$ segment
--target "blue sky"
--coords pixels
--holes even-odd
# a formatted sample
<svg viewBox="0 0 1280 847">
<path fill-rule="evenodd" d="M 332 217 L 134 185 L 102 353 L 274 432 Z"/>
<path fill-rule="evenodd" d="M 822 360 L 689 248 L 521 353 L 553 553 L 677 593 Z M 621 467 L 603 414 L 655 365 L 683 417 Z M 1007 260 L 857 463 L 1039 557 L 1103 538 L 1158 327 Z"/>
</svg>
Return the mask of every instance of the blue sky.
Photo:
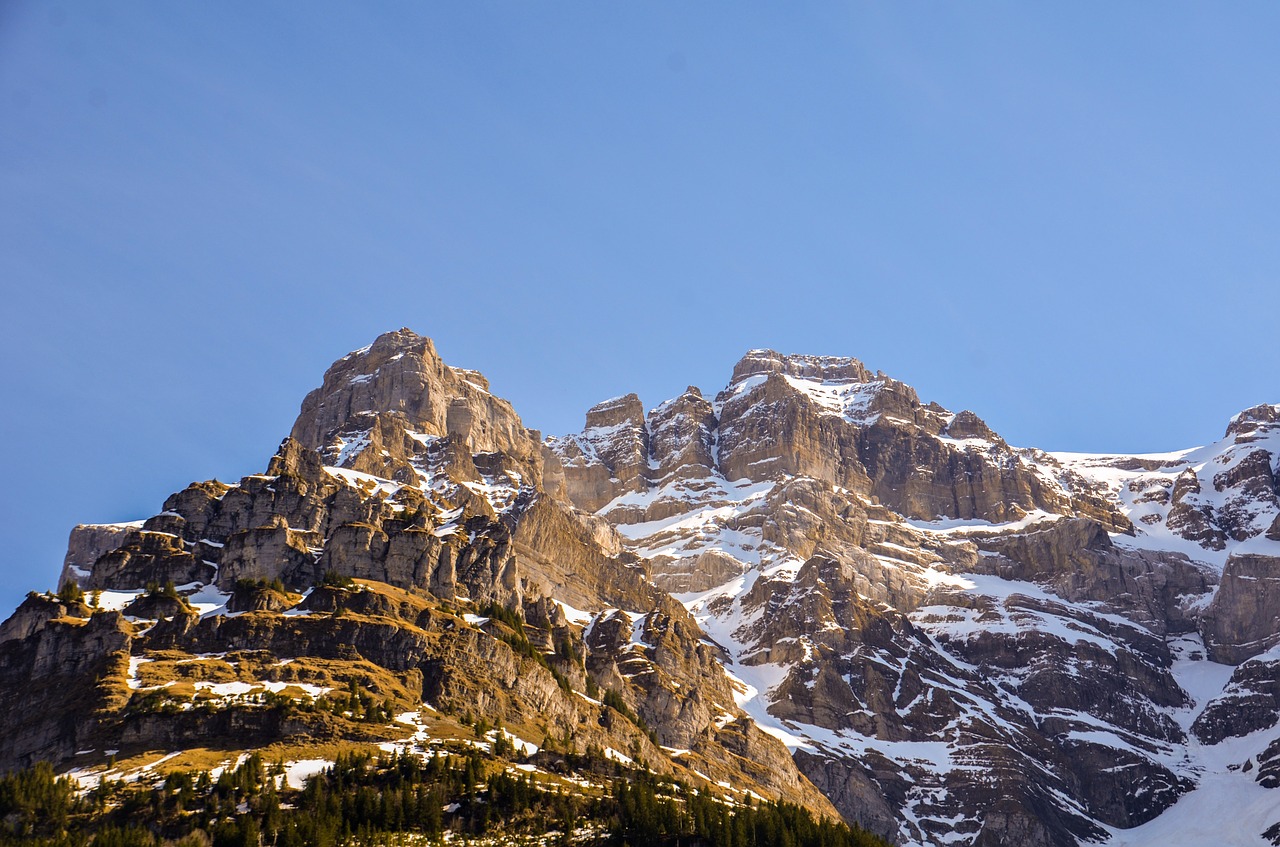
<svg viewBox="0 0 1280 847">
<path fill-rule="evenodd" d="M 576 429 L 592 402 L 631 390 L 653 405 L 694 383 L 713 393 L 749 347 L 857 356 L 953 409 L 972 408 L 1015 444 L 1093 451 L 1156 451 L 1212 441 L 1237 409 L 1279 399 L 1276 282 L 1280 277 L 1280 58 L 1275 4 L 929 3 L 808 4 L 250 3 L 0 3 L 0 330 L 9 356 L 0 376 L 6 479 L 0 497 L 0 604 L 9 609 L 27 589 L 52 587 L 72 524 L 146 517 L 187 481 L 260 471 L 328 363 L 403 324 L 434 338 L 448 362 L 484 371 L 531 425 L 552 433 Z"/>
</svg>

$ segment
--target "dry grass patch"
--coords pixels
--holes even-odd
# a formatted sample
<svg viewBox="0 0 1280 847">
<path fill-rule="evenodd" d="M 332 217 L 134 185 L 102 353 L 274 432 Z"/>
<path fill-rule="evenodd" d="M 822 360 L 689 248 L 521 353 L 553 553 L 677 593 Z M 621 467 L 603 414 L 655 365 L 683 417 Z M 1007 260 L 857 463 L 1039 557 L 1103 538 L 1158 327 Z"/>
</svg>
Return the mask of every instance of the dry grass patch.
<svg viewBox="0 0 1280 847">
<path fill-rule="evenodd" d="M 232 682 L 241 679 L 241 673 L 227 661 L 219 658 L 196 658 L 188 656 L 183 658 L 174 658 L 171 651 L 162 658 L 153 658 L 153 654 L 148 654 L 137 669 L 137 677 L 142 687 L 153 687 L 176 681 L 185 681 L 188 689 L 193 689 L 192 682 L 205 681 L 217 683 Z"/>
</svg>

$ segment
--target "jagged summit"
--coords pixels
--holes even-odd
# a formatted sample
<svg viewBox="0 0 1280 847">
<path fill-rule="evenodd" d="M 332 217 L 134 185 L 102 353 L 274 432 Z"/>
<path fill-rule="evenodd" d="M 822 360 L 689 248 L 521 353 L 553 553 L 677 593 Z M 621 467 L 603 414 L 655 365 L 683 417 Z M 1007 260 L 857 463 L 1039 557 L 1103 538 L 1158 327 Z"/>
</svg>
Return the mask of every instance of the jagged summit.
<svg viewBox="0 0 1280 847">
<path fill-rule="evenodd" d="M 972 411 L 954 414 L 934 403 L 922 404 L 912 387 L 870 370 L 854 358 L 779 354 L 771 350 L 751 350 L 735 366 L 728 383 L 711 404 L 694 388 L 644 414 L 639 398 L 632 394 L 598 404 L 587 413 L 587 427 L 579 434 L 547 439 L 547 455 L 562 465 L 565 494 L 577 507 L 625 521 L 648 519 L 672 506 L 664 503 L 639 513 L 625 495 L 656 491 L 674 480 L 704 479 L 764 481 L 799 475 L 817 478 L 873 498 L 910 517 L 925 520 L 940 518 L 1002 520 L 1037 512 L 1068 514 L 1083 510 L 1119 531 L 1128 529 L 1127 520 L 1085 491 L 1067 493 L 1029 452 L 1013 450 Z"/>
<path fill-rule="evenodd" d="M 325 463 L 403 482 L 418 480 L 428 485 L 436 467 L 449 456 L 493 455 L 496 465 L 467 471 L 469 480 L 477 482 L 496 475 L 502 485 L 516 478 L 533 487 L 542 484 L 541 433 L 526 429 L 509 402 L 490 393 L 488 380 L 476 371 L 448 366 L 440 357 L 432 341 L 405 328 L 379 336 L 372 345 L 344 356 L 327 369 L 321 386 L 307 395 L 290 434 L 305 446 L 321 453 Z"/>
<path fill-rule="evenodd" d="M 1239 412 L 1232 417 L 1226 430 L 1226 435 L 1240 437 L 1245 436 L 1266 428 L 1270 425 L 1280 424 L 1280 404 L 1261 404 Z"/>
<path fill-rule="evenodd" d="M 419 755 L 477 732 L 459 721 L 482 716 L 520 740 L 518 768 L 575 792 L 567 762 L 598 755 L 594 776 L 636 761 L 722 797 L 775 796 L 864 825 L 903 845 L 1147 845 L 1198 808 L 1228 809 L 1247 793 L 1258 835 L 1280 821 L 1280 794 L 1268 812 L 1269 786 L 1280 784 L 1280 523 L 1280 405 L 1243 410 L 1218 443 L 1166 455 L 1098 456 L 1011 447 L 976 414 L 922 402 L 911 387 L 850 359 L 748 351 L 714 397 L 693 387 L 647 411 L 634 393 L 589 408 L 582 432 L 542 440 L 477 372 L 446 365 L 430 340 L 403 328 L 339 359 L 327 371 L 264 474 L 188 486 L 146 521 L 75 529 L 63 574 L 89 594 L 32 595 L 0 629 L 0 768 L 45 757 L 84 774 L 119 776 L 102 751 L 183 758 L 208 735 L 232 727 L 243 749 L 284 742 L 291 761 L 316 758 L 301 745 L 374 743 Z M 368 727 L 349 717 L 351 685 L 385 695 L 406 722 Z M 295 702 L 286 721 L 277 710 L 283 691 Z"/>
<path fill-rule="evenodd" d="M 730 386 L 752 376 L 777 373 L 802 379 L 829 382 L 870 382 L 874 377 L 860 361 L 855 358 L 791 354 L 787 355 L 768 349 L 754 349 L 747 352 L 733 368 Z"/>
<path fill-rule="evenodd" d="M 835 809 L 798 771 L 779 742 L 764 733 L 736 707 L 732 682 L 686 609 L 648 581 L 645 565 L 623 547 L 608 523 L 576 511 L 543 482 L 542 446 L 481 375 L 444 364 L 430 340 L 403 329 L 339 359 L 304 401 L 296 425 L 264 472 L 233 483 L 201 482 L 168 497 L 158 515 L 128 524 L 75 528 L 63 575 L 88 603 L 34 595 L 0 630 L 0 769 L 44 758 L 115 775 L 102 750 L 125 749 L 130 757 L 161 747 L 182 758 L 214 736 L 223 745 L 283 744 L 292 751 L 334 741 L 430 754 L 430 747 L 402 741 L 407 724 L 432 744 L 472 731 L 458 724 L 477 715 L 513 734 L 527 772 L 550 778 L 558 755 L 630 763 L 635 759 L 708 790 L 786 799 L 825 817 Z M 362 727 L 351 704 L 328 694 L 370 689 L 388 703 L 382 727 Z M 543 739 L 563 752 L 535 760 Z"/>
<path fill-rule="evenodd" d="M 404 329 L 379 336 L 371 346 L 344 356 L 326 371 L 322 385 L 306 396 L 291 434 L 308 447 L 322 451 L 330 448 L 336 435 L 369 430 L 377 421 L 394 418 L 413 431 L 436 437 L 457 435 L 476 451 L 495 452 L 527 447 L 530 435 L 509 403 L 490 394 L 488 381 L 478 372 L 450 367 L 443 362 L 431 340 Z"/>
<path fill-rule="evenodd" d="M 615 523 L 629 547 L 650 561 L 655 581 L 682 597 L 706 630 L 737 657 L 733 672 L 747 684 L 746 708 L 764 725 L 811 740 L 796 747 L 797 762 L 846 812 L 869 826 L 899 814 L 909 821 L 897 834 L 910 843 L 1025 843 L 1068 844 L 1149 819 L 1191 786 L 1194 771 L 1083 739 L 1100 731 L 1160 746 L 1186 737 L 1165 715 L 1192 708 L 1162 643 L 1199 630 L 1213 656 L 1236 661 L 1264 650 L 1278 633 L 1267 598 L 1262 617 L 1242 593 L 1280 560 L 1229 559 L 1224 539 L 1235 529 L 1243 545 L 1266 543 L 1277 451 L 1247 453 L 1268 427 L 1272 406 L 1238 415 L 1227 443 L 1160 461 L 1129 457 L 1092 460 L 1011 447 L 974 412 L 921 403 L 913 388 L 848 358 L 796 356 L 755 349 L 742 358 L 713 404 L 690 392 L 659 405 L 643 419 L 635 396 L 579 435 L 547 441 L 562 462 L 569 499 Z M 964 774 L 979 760 L 1000 777 L 1001 812 L 966 834 L 926 819 L 966 808 L 975 818 L 994 795 Z M 874 789 L 850 789 L 850 765 L 871 746 L 898 763 L 854 766 L 887 793 L 899 778 L 912 785 L 895 814 L 873 802 Z M 1108 626 L 1099 610 L 1131 623 L 1095 642 L 1103 651 L 1082 659 L 1073 631 Z M 1068 785 L 1106 786 L 1115 767 L 1129 774 L 1125 797 L 1141 784 L 1143 800 L 1109 805 L 1106 789 Z M 930 767 L 920 766 L 913 744 L 935 743 L 942 725 L 951 726 Z M 920 707 L 921 691 L 949 690 L 950 707 Z M 911 626 L 930 634 L 942 652 L 914 643 Z M 951 656 L 980 669 L 978 678 L 955 674 Z M 993 746 L 963 742 L 965 734 L 1004 738 Z M 1021 701 L 982 688 L 992 678 Z M 1014 659 L 1032 639 L 1039 659 Z M 1134 659 L 1161 672 L 1133 677 Z M 1225 703 L 1213 720 L 1241 721 Z M 1228 600 L 1211 602 L 1220 578 Z M 1182 475 L 1176 485 L 1151 470 Z"/>
</svg>

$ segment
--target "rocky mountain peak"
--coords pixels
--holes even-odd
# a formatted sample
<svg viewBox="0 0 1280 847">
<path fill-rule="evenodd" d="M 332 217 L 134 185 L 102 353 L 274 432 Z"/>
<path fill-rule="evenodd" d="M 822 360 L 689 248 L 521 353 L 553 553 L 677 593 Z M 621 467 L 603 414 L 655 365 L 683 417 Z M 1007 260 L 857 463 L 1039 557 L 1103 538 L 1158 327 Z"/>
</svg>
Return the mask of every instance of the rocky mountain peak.
<svg viewBox="0 0 1280 847">
<path fill-rule="evenodd" d="M 640 399 L 635 393 L 613 398 L 597 403 L 586 412 L 586 428 L 602 428 L 628 424 L 643 427 L 645 418 L 644 409 Z"/>
<path fill-rule="evenodd" d="M 853 358 L 791 354 L 785 355 L 769 349 L 754 349 L 745 354 L 734 367 L 730 384 L 734 385 L 752 376 L 776 373 L 802 379 L 826 382 L 870 382 L 876 377 L 858 360 Z"/>
<path fill-rule="evenodd" d="M 165 500 L 161 514 L 129 524 L 77 527 L 68 549 L 63 576 L 89 594 L 33 595 L 0 630 L 0 766 L 41 756 L 81 766 L 107 748 L 178 749 L 224 719 L 271 739 L 272 700 L 233 700 L 233 689 L 305 695 L 290 725 L 304 737 L 373 738 L 398 750 L 407 725 L 347 726 L 349 685 L 373 686 L 424 734 L 455 737 L 479 715 L 578 756 L 598 746 L 614 764 L 643 758 L 662 773 L 795 800 L 824 815 L 837 810 L 902 845 L 1157 843 L 1189 814 L 1280 783 L 1280 406 L 1261 404 L 1234 417 L 1223 440 L 1194 450 L 1137 456 L 1052 453 L 1010 446 L 973 411 L 951 412 L 853 358 L 748 351 L 713 402 L 694 386 L 647 411 L 634 393 L 593 405 L 582 432 L 540 442 L 480 373 L 444 364 L 431 341 L 404 328 L 334 362 L 266 470 L 233 483 L 199 482 Z M 518 769 L 561 768 L 561 752 L 527 755 Z M 95 710 L 84 710 L 74 684 L 91 680 Z M 1135 840 L 1119 832 L 1170 815 Z M 1280 813 L 1247 824 L 1280 832 Z"/>
<path fill-rule="evenodd" d="M 433 342 L 430 338 L 419 335 L 410 329 L 402 328 L 379 335 L 372 344 L 360 351 L 355 351 L 348 356 L 361 356 L 372 362 L 375 366 L 400 353 L 408 353 L 439 360 Z"/>
<path fill-rule="evenodd" d="M 522 479 L 534 480 L 542 478 L 540 435 L 525 428 L 509 402 L 490 393 L 488 380 L 477 371 L 449 366 L 442 360 L 431 340 L 405 328 L 379 336 L 372 345 L 340 358 L 326 372 L 321 386 L 306 395 L 291 434 L 300 444 L 320 453 L 326 464 L 353 469 L 391 479 L 405 480 L 429 472 L 441 463 L 457 466 L 451 458 L 463 457 L 462 466 L 452 476 L 479 480 L 466 456 L 502 453 Z"/>
<path fill-rule="evenodd" d="M 967 439 L 971 438 L 989 441 L 995 441 L 999 437 L 981 418 L 971 411 L 963 410 L 955 415 L 944 431 L 945 436 L 958 439 Z"/>
<path fill-rule="evenodd" d="M 676 473 L 685 477 L 705 477 L 713 473 L 715 466 L 713 451 L 717 421 L 712 404 L 705 399 L 697 387 L 689 386 L 683 394 L 658 406 L 649 413 L 647 424 L 650 435 L 650 467 L 655 473 L 655 481 L 664 480 Z"/>
<path fill-rule="evenodd" d="M 1280 424 L 1280 404 L 1261 404 L 1244 410 L 1233 416 L 1228 425 L 1226 432 L 1227 437 L 1235 437 L 1239 440 Z"/>
</svg>

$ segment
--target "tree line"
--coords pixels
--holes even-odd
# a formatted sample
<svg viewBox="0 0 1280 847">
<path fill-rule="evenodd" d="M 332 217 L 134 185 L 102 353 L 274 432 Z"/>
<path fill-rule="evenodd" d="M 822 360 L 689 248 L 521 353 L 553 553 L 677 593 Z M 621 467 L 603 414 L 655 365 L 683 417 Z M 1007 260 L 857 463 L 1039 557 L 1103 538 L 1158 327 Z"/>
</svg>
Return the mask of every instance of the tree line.
<svg viewBox="0 0 1280 847">
<path fill-rule="evenodd" d="M 797 805 L 753 800 L 732 805 L 668 777 L 607 762 L 585 763 L 594 778 L 613 784 L 602 791 L 569 786 L 495 768 L 479 749 L 431 756 L 353 753 L 339 756 L 332 766 L 297 790 L 285 786 L 283 763 L 267 764 L 259 754 L 250 755 L 238 767 L 217 772 L 177 772 L 150 786 L 108 780 L 86 792 L 46 763 L 0 777 L 0 844 L 51 847 L 326 847 L 394 843 L 393 836 L 408 834 L 434 842 L 451 830 L 455 838 L 559 833 L 559 843 L 675 847 L 879 847 L 887 842 L 839 823 L 817 819 Z"/>
</svg>

